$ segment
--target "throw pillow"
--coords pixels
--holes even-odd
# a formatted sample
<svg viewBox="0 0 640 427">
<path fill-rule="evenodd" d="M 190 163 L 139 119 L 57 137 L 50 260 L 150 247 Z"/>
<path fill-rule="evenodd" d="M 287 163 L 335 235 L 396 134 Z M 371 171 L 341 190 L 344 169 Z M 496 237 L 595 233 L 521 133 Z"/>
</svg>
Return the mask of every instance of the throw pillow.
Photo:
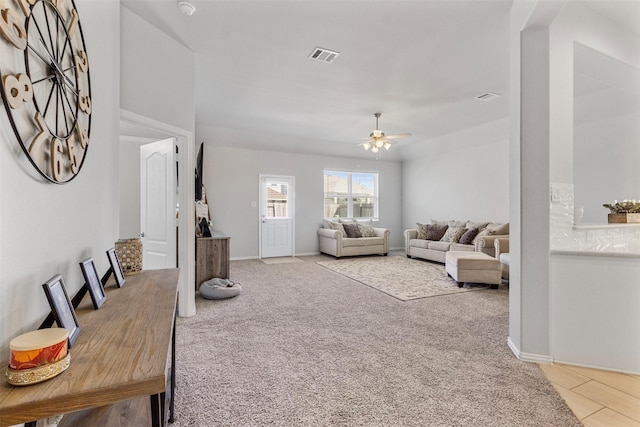
<svg viewBox="0 0 640 427">
<path fill-rule="evenodd" d="M 426 240 L 427 238 L 427 225 L 419 223 L 416 223 L 417 227 L 417 233 L 418 231 L 417 239 Z"/>
<path fill-rule="evenodd" d="M 343 224 L 339 223 L 340 222 L 331 221 L 330 224 L 330 228 L 342 232 L 344 236 L 346 234 Z"/>
<path fill-rule="evenodd" d="M 453 220 L 449 220 L 447 223 L 449 227 L 462 227 L 464 228 L 467 222 L 468 221 L 461 221 Z"/>
<path fill-rule="evenodd" d="M 479 232 L 472 241 L 472 243 L 471 244 L 475 245 L 478 240 L 488 235 L 489 235 L 489 229 L 487 228 L 485 228 L 479 231 Z"/>
<path fill-rule="evenodd" d="M 465 230 L 464 234 L 460 237 L 459 242 L 459 243 L 464 244 L 472 244 L 473 241 L 476 236 L 479 232 L 478 228 L 471 228 L 469 229 L 465 229 Z"/>
<path fill-rule="evenodd" d="M 339 218 L 339 222 L 343 224 L 348 223 L 355 223 L 356 221 L 354 219 L 350 218 Z"/>
<path fill-rule="evenodd" d="M 490 235 L 508 235 L 509 233 L 509 223 L 499 224 L 494 224 L 489 224 L 487 227 L 488 230 Z"/>
<path fill-rule="evenodd" d="M 425 227 L 427 228 L 426 233 L 426 240 L 437 241 L 441 240 L 444 235 L 449 227 L 446 225 L 439 226 L 437 225 L 430 224 Z"/>
<path fill-rule="evenodd" d="M 342 225 L 345 231 L 348 238 L 359 238 L 363 236 L 359 230 L 358 224 L 354 223 L 344 223 Z"/>
<path fill-rule="evenodd" d="M 448 228 L 443 236 L 440 240 L 441 241 L 454 243 L 458 242 L 460 238 L 465 231 L 465 227 L 459 226 L 461 227 L 448 227 Z"/>
<path fill-rule="evenodd" d="M 364 223 L 357 223 L 357 226 L 361 234 L 361 237 L 376 237 L 375 231 L 371 225 Z"/>
<path fill-rule="evenodd" d="M 467 229 L 476 228 L 480 231 L 481 231 L 486 228 L 489 223 L 490 222 L 478 222 L 468 221 L 465 226 Z"/>
</svg>

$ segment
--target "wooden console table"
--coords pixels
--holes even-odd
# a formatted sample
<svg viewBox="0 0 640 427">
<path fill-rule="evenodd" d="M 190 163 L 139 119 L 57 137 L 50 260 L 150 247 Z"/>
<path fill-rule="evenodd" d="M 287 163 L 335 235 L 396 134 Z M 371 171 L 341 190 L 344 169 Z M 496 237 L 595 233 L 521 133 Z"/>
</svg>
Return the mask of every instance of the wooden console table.
<svg viewBox="0 0 640 427">
<path fill-rule="evenodd" d="M 214 231 L 211 237 L 201 237 L 196 239 L 196 258 L 195 281 L 195 289 L 198 290 L 202 282 L 214 278 L 218 278 L 229 279 L 230 247 L 230 237 L 219 231 Z"/>
<path fill-rule="evenodd" d="M 5 381 L 5 373 L 8 361 L 3 362 L 0 372 L 0 426 L 7 426 L 42 419 L 60 414 L 66 414 L 60 424 L 89 425 L 111 425 L 106 420 L 118 420 L 118 425 L 144 425 L 163 426 L 172 415 L 173 393 L 175 382 L 175 322 L 179 269 L 146 270 L 137 275 L 127 276 L 123 287 L 107 286 L 106 291 L 107 299 L 100 309 L 94 310 L 90 298 L 86 296 L 76 310 L 80 326 L 80 334 L 70 351 L 71 363 L 68 369 L 57 377 L 38 384 L 26 386 L 12 386 Z M 141 414 L 133 406 L 151 408 Z M 136 400 L 142 398 L 142 406 L 131 404 Z"/>
</svg>

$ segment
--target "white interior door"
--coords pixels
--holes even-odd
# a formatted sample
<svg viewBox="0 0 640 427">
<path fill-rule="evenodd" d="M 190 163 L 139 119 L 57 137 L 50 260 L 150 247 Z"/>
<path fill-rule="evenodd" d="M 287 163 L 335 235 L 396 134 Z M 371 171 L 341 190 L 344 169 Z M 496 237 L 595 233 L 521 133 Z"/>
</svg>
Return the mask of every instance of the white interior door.
<svg viewBox="0 0 640 427">
<path fill-rule="evenodd" d="M 140 146 L 140 161 L 141 232 L 143 247 L 143 269 L 147 270 L 167 268 L 173 268 L 177 267 L 176 258 L 176 185 L 175 138 L 167 139 Z"/>
<path fill-rule="evenodd" d="M 294 194 L 294 177 L 260 175 L 260 258 L 294 256 Z"/>
</svg>

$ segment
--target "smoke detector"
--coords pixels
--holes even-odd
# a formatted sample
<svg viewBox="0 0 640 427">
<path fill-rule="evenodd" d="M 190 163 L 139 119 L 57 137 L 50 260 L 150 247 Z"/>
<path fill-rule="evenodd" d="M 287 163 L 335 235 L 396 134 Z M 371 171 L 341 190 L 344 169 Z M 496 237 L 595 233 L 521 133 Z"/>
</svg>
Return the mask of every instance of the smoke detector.
<svg viewBox="0 0 640 427">
<path fill-rule="evenodd" d="M 196 9 L 194 5 L 187 1 L 179 1 L 178 4 L 178 8 L 180 9 L 181 13 L 187 16 L 192 16 L 195 12 Z"/>
</svg>

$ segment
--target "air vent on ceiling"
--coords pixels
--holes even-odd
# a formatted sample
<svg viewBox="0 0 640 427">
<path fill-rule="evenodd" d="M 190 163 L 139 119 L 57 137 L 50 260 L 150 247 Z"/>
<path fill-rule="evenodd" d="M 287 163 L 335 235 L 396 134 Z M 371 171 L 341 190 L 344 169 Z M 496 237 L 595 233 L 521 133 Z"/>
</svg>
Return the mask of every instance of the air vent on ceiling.
<svg viewBox="0 0 640 427">
<path fill-rule="evenodd" d="M 486 101 L 490 101 L 499 97 L 501 97 L 501 94 L 491 92 L 488 92 L 484 93 L 475 97 L 477 100 Z"/>
<path fill-rule="evenodd" d="M 317 47 L 316 46 L 309 56 L 309 58 L 315 60 L 326 63 L 330 63 L 334 61 L 340 53 L 326 49 Z"/>
</svg>

